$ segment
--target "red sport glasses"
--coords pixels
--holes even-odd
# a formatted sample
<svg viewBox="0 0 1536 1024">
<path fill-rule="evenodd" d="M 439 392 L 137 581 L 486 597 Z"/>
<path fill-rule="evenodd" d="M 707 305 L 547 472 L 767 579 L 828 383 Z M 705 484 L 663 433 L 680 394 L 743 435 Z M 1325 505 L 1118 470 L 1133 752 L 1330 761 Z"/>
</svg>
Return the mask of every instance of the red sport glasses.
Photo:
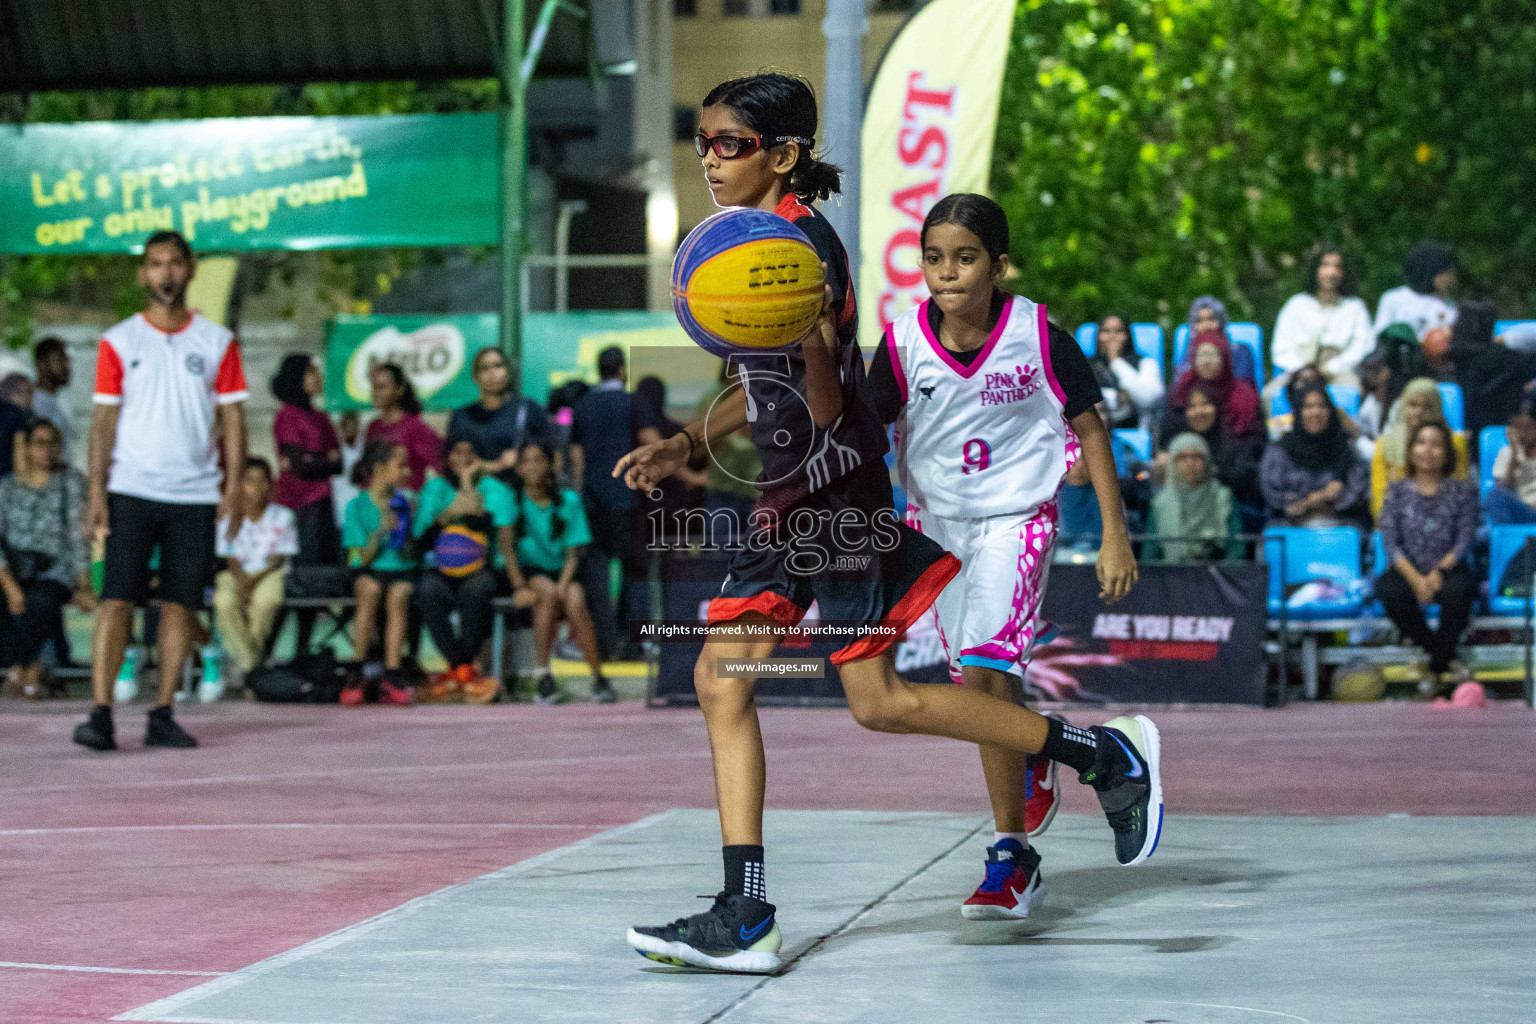
<svg viewBox="0 0 1536 1024">
<path fill-rule="evenodd" d="M 710 136 L 699 133 L 694 136 L 695 151 L 701 159 L 711 148 L 719 159 L 729 160 L 747 157 L 761 149 L 794 141 L 804 146 L 814 145 L 814 140 L 796 136 L 770 136 L 766 139 L 760 136 L 741 136 L 726 134 Z"/>
</svg>

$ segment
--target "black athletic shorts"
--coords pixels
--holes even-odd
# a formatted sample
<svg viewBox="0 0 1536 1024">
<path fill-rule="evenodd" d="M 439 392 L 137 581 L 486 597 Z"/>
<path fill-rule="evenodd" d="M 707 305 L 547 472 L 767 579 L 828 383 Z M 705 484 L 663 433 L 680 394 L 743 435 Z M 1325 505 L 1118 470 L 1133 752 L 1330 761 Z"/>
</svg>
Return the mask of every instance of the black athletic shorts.
<svg viewBox="0 0 1536 1024">
<path fill-rule="evenodd" d="M 109 532 L 106 539 L 102 599 L 142 604 L 148 599 L 151 577 L 158 575 L 157 597 L 162 601 L 196 609 L 204 607 L 207 588 L 211 585 L 215 568 L 216 505 L 166 503 L 123 494 L 108 493 Z M 159 568 L 152 571 L 150 561 L 157 547 L 160 551 Z"/>
<path fill-rule="evenodd" d="M 961 568 L 959 560 L 932 540 L 907 526 L 895 516 L 887 467 L 880 461 L 861 468 L 800 501 L 772 520 L 763 521 L 764 511 L 757 511 L 741 548 L 733 555 L 722 591 L 709 605 L 708 621 L 721 623 L 755 611 L 788 627 L 799 623 L 814 600 L 821 620 L 894 626 L 903 631 L 924 614 Z M 831 654 L 835 665 L 881 655 L 896 639 L 892 635 L 864 635 Z"/>
</svg>

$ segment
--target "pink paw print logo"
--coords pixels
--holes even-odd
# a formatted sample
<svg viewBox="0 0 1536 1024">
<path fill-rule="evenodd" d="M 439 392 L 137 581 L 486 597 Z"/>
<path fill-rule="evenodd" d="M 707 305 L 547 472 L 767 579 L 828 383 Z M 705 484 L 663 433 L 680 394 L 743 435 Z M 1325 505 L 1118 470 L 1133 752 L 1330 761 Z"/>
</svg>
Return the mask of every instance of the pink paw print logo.
<svg viewBox="0 0 1536 1024">
<path fill-rule="evenodd" d="M 1036 367 L 1032 366 L 1015 366 L 1017 387 L 1026 387 L 1036 376 L 1038 371 Z"/>
</svg>

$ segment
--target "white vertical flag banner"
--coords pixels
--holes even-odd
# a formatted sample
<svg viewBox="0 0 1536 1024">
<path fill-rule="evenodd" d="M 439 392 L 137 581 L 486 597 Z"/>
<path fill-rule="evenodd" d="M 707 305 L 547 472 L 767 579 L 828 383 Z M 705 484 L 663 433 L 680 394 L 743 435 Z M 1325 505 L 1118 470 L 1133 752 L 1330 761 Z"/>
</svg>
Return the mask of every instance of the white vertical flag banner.
<svg viewBox="0 0 1536 1024">
<path fill-rule="evenodd" d="M 921 273 L 920 227 L 929 210 L 942 196 L 954 192 L 987 192 L 1002 80 L 1016 2 L 1012 0 L 933 0 L 916 13 L 892 40 L 871 88 L 862 131 L 861 270 L 859 283 L 861 342 L 871 351 L 885 325 L 928 295 Z"/>
</svg>

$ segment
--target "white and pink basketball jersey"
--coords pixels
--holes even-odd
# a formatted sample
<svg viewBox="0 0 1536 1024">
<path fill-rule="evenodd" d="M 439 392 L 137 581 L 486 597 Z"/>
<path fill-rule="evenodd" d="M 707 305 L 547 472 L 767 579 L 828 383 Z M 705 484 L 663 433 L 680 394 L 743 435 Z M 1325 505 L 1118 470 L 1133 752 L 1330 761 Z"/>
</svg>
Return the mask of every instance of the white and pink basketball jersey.
<svg viewBox="0 0 1536 1024">
<path fill-rule="evenodd" d="M 973 519 L 1028 513 L 1055 496 L 1079 448 L 1064 415 L 1065 395 L 1051 370 L 1046 307 L 1015 295 L 1004 303 L 1000 317 L 984 346 L 968 367 L 943 348 L 929 326 L 926 300 L 886 327 L 894 374 L 906 400 L 895 427 L 899 476 L 912 504 L 927 512 L 944 518 Z"/>
</svg>

